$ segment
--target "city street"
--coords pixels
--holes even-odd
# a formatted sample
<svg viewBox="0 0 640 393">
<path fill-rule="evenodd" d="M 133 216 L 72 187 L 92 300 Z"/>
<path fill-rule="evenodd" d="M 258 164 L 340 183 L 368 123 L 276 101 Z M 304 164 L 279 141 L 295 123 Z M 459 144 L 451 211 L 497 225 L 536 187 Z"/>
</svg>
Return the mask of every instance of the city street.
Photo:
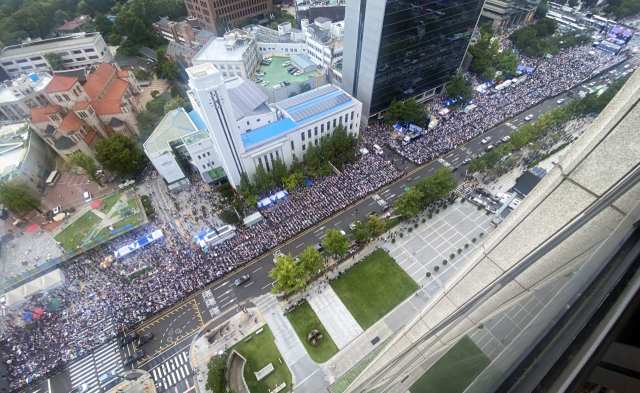
<svg viewBox="0 0 640 393">
<path fill-rule="evenodd" d="M 119 371 L 132 368 L 141 368 L 150 372 L 154 378 L 158 390 L 179 393 L 191 391 L 194 387 L 187 351 L 195 333 L 209 321 L 224 312 L 269 291 L 275 282 L 267 275 L 273 267 L 274 249 L 271 253 L 251 263 L 211 285 L 206 289 L 188 297 L 162 313 L 151 318 L 137 327 L 136 331 L 140 336 L 152 332 L 154 339 L 140 347 L 146 355 L 132 366 L 123 367 L 122 360 L 136 349 L 131 343 L 122 349 L 112 341 L 95 350 L 93 354 L 73 364 L 51 379 L 25 390 L 36 393 L 66 393 L 79 384 L 89 383 L 88 393 L 105 392 L 98 380 L 99 375 L 111 370 Z M 535 121 L 538 116 L 558 107 L 557 100 L 564 98 L 563 106 L 571 100 L 566 93 L 548 100 L 485 133 L 432 162 L 420 167 L 407 161 L 403 165 L 400 158 L 388 149 L 384 149 L 387 159 L 392 159 L 397 167 L 407 172 L 407 176 L 379 190 L 376 194 L 372 195 L 334 216 L 323 221 L 277 248 L 281 253 L 297 255 L 309 246 L 322 241 L 326 230 L 332 228 L 350 232 L 349 225 L 355 221 L 366 219 L 365 215 L 371 211 L 378 214 L 382 214 L 382 206 L 392 203 L 405 191 L 405 187 L 414 185 L 417 181 L 430 175 L 443 166 L 460 166 L 454 174 L 459 182 L 464 177 L 466 166 L 460 164 L 466 157 L 483 152 L 487 146 L 480 141 L 490 135 L 493 142 L 526 124 L 525 117 L 531 113 L 534 117 L 531 122 Z M 159 190 L 154 184 L 160 179 L 149 182 L 150 189 L 157 190 L 156 203 L 169 207 L 170 203 L 168 196 L 163 195 L 158 198 Z M 251 279 L 239 286 L 234 285 L 234 280 L 244 274 L 249 274 Z M 621 64 L 616 69 L 623 71 L 625 64 L 638 65 L 640 58 L 633 57 L 628 61 Z M 173 225 L 174 220 L 160 211 L 166 223 Z M 585 87 L 575 87 L 573 92 L 584 91 Z"/>
</svg>

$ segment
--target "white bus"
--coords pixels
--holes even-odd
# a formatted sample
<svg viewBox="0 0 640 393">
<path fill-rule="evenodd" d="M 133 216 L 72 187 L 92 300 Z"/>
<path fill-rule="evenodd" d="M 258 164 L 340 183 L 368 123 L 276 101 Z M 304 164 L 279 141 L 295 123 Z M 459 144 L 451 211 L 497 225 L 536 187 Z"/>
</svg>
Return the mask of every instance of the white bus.
<svg viewBox="0 0 640 393">
<path fill-rule="evenodd" d="M 61 176 L 61 174 L 57 171 L 53 171 L 49 176 L 46 181 L 46 184 L 49 186 L 54 186 L 57 182 Z"/>
</svg>

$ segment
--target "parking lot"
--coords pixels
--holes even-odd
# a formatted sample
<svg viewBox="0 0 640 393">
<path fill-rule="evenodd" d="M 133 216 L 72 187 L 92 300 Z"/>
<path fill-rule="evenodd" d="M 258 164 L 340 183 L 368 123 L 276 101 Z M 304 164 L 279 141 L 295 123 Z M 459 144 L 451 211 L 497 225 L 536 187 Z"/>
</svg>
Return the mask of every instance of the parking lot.
<svg viewBox="0 0 640 393">
<path fill-rule="evenodd" d="M 267 81 L 270 83 L 265 87 L 272 90 L 274 86 L 280 84 L 284 81 L 287 81 L 292 84 L 304 81 L 319 76 L 318 72 L 312 72 L 296 76 L 292 75 L 287 71 L 287 67 L 282 66 L 286 61 L 290 61 L 290 58 L 284 57 L 272 57 L 272 62 L 269 66 L 261 65 L 259 70 L 265 71 L 265 76 L 260 76 L 252 75 L 252 81 L 257 77 L 262 79 L 263 81 Z"/>
</svg>

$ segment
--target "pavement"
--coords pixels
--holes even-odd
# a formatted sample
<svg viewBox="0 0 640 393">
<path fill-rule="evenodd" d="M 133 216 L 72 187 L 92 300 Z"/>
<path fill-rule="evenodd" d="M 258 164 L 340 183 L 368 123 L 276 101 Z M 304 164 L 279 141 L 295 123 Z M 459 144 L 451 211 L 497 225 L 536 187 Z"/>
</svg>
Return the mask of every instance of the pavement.
<svg viewBox="0 0 640 393">
<path fill-rule="evenodd" d="M 316 314 L 337 346 L 340 350 L 345 347 L 358 336 L 363 333 L 363 329 L 359 325 L 355 319 L 350 313 L 330 285 L 326 284 L 316 286 L 321 288 L 313 296 L 308 298 L 309 303 Z"/>
</svg>

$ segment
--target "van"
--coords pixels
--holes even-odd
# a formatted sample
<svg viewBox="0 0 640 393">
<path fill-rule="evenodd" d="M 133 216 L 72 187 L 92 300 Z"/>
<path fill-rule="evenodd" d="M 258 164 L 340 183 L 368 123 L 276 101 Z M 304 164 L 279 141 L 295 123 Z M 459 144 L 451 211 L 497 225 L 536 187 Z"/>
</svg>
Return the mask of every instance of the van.
<svg viewBox="0 0 640 393">
<path fill-rule="evenodd" d="M 115 369 L 112 370 L 104 374 L 99 377 L 99 382 L 102 386 L 103 385 L 112 379 L 116 377 L 116 373 L 117 374 Z"/>
<path fill-rule="evenodd" d="M 514 209 L 519 205 L 520 201 L 520 200 L 516 198 L 508 205 L 509 208 L 513 210 Z"/>
<path fill-rule="evenodd" d="M 46 181 L 46 184 L 49 186 L 54 186 L 57 182 L 61 176 L 60 172 L 56 171 L 53 171 L 49 176 Z"/>
<path fill-rule="evenodd" d="M 84 192 L 84 198 L 85 202 L 90 202 L 92 201 L 91 194 L 88 192 Z"/>
<path fill-rule="evenodd" d="M 376 154 L 380 155 L 384 154 L 384 152 L 381 147 L 376 144 L 373 145 L 375 146 L 373 146 L 375 150 Z"/>
</svg>

